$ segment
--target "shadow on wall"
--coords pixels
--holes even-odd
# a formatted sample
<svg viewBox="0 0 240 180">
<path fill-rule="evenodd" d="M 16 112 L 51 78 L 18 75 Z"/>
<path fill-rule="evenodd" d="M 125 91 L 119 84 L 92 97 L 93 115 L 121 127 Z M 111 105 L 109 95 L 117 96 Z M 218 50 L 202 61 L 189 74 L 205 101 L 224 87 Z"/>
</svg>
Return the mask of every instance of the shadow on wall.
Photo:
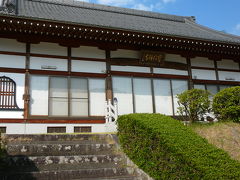
<svg viewBox="0 0 240 180">
<path fill-rule="evenodd" d="M 35 164 L 32 160 L 30 160 L 28 156 L 22 155 L 10 155 L 5 151 L 7 150 L 0 150 L 0 180 L 33 180 L 38 179 L 33 176 L 33 172 L 37 172 L 39 171 Z"/>
</svg>

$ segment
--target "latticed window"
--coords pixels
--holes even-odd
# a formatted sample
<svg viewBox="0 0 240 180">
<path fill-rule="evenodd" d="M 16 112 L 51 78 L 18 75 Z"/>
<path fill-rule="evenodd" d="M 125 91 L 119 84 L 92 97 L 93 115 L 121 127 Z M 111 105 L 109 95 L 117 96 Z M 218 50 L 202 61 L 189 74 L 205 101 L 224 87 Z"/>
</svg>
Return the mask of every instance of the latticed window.
<svg viewBox="0 0 240 180">
<path fill-rule="evenodd" d="M 5 76 L 1 76 L 3 77 L 0 77 L 0 110 L 19 110 L 19 107 L 17 106 L 16 99 L 16 83 L 10 78 Z"/>
</svg>

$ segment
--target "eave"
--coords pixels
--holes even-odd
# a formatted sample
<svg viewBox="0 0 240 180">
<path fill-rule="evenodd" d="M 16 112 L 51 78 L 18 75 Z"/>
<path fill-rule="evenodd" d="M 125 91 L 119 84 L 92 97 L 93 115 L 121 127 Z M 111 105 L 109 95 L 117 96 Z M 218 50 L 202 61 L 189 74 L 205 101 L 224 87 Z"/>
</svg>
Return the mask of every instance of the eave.
<svg viewBox="0 0 240 180">
<path fill-rule="evenodd" d="M 195 39 L 190 38 L 148 33 L 128 31 L 120 29 L 114 29 L 99 27 L 95 27 L 78 24 L 74 24 L 70 23 L 53 21 L 39 20 L 28 18 L 5 15 L 0 15 L 0 37 L 15 38 L 19 41 L 22 42 L 38 43 L 42 41 L 59 43 L 61 46 L 77 47 L 81 45 L 88 45 L 97 46 L 102 49 L 116 50 L 120 48 L 135 49 L 141 50 L 143 49 L 161 51 L 172 53 L 179 54 L 185 57 L 192 57 L 201 56 L 216 60 L 227 59 L 232 59 L 237 62 L 240 62 L 240 44 L 229 43 L 225 42 L 218 42 L 209 40 Z"/>
</svg>

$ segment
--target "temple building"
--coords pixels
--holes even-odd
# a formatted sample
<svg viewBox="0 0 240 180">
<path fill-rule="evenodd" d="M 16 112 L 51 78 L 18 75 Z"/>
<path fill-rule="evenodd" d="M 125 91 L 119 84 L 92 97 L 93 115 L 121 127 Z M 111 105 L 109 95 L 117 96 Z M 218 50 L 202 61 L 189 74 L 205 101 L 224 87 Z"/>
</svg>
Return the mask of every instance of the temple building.
<svg viewBox="0 0 240 180">
<path fill-rule="evenodd" d="M 195 17 L 178 16 L 95 4 L 71 0 L 0 0 L 0 131 L 13 134 L 22 134 L 60 132 L 66 133 L 81 132 L 106 132 L 106 100 L 117 101 L 118 115 L 133 113 L 160 113 L 172 116 L 177 116 L 177 100 L 176 95 L 188 89 L 195 88 L 206 89 L 214 94 L 226 87 L 240 85 L 240 37 L 217 31 L 203 26 L 196 23 Z"/>
</svg>

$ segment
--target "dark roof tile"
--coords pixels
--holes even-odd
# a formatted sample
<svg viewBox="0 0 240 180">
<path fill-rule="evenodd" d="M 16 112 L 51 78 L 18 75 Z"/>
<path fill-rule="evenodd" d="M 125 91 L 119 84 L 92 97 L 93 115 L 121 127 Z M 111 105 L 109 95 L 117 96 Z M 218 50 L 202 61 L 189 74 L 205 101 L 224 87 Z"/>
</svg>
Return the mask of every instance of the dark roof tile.
<svg viewBox="0 0 240 180">
<path fill-rule="evenodd" d="M 190 17 L 171 15 L 137 10 L 124 8 L 114 7 L 83 2 L 71 0 L 19 0 L 19 16 L 29 17 L 36 19 L 55 20 L 55 21 L 68 22 L 92 26 L 98 26 L 116 29 L 130 30 L 133 31 L 159 34 L 197 39 L 225 42 L 240 44 L 240 37 L 216 31 L 200 25 L 195 22 L 194 17 Z"/>
</svg>

